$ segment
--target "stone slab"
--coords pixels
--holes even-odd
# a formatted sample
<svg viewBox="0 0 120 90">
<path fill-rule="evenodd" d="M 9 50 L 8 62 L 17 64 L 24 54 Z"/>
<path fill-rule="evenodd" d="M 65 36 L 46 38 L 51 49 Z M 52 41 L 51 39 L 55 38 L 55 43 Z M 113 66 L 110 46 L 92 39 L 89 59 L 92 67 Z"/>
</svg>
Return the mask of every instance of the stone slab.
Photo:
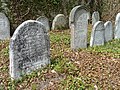
<svg viewBox="0 0 120 90">
<path fill-rule="evenodd" d="M 94 46 L 104 45 L 105 41 L 105 30 L 104 23 L 101 21 L 99 21 L 95 23 L 93 27 L 91 35 L 90 44 L 91 47 Z"/>
<path fill-rule="evenodd" d="M 77 6 L 75 7 L 71 10 L 71 12 L 69 18 L 69 26 L 71 30 L 71 49 L 73 49 L 86 48 L 87 46 L 87 35 L 88 21 L 88 13 L 87 9 L 83 6 Z"/>
<path fill-rule="evenodd" d="M 44 16 L 41 16 L 36 19 L 36 20 L 42 23 L 44 23 L 42 24 L 46 27 L 47 33 L 50 29 L 50 27 L 48 18 Z"/>
<path fill-rule="evenodd" d="M 54 19 L 52 25 L 52 30 L 61 30 L 66 28 L 67 26 L 66 27 L 67 22 L 66 17 L 62 14 L 58 14 Z"/>
<path fill-rule="evenodd" d="M 50 63 L 50 43 L 48 35 L 46 31 L 46 29 L 43 24 L 38 21 L 33 20 L 29 20 L 22 23 L 22 24 L 18 26 L 13 35 L 10 41 L 10 74 L 11 78 L 16 79 L 20 78 L 23 75 L 28 74 L 37 69 L 44 67 Z"/>
<path fill-rule="evenodd" d="M 120 13 L 118 13 L 116 17 L 115 24 L 115 28 L 114 35 L 115 39 L 120 39 Z"/>
<path fill-rule="evenodd" d="M 10 37 L 10 24 L 8 19 L 4 13 L 0 13 L 0 40 L 3 40 L 11 38 Z"/>
<path fill-rule="evenodd" d="M 112 22 L 110 21 L 108 21 L 104 24 L 105 28 L 105 42 L 107 42 L 113 39 L 113 29 Z"/>
<path fill-rule="evenodd" d="M 93 12 L 92 17 L 92 25 L 93 25 L 98 21 L 100 20 L 99 12 L 98 11 L 94 11 L 96 12 Z"/>
</svg>

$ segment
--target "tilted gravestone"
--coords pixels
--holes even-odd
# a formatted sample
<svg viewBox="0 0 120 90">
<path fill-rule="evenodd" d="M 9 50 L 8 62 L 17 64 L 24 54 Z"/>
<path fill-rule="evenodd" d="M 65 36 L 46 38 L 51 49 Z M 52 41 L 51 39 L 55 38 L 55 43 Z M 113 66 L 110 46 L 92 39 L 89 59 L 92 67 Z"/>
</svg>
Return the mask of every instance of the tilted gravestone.
<svg viewBox="0 0 120 90">
<path fill-rule="evenodd" d="M 115 25 L 115 29 L 114 34 L 115 39 L 119 39 L 120 37 L 120 13 L 118 13 L 116 17 Z"/>
<path fill-rule="evenodd" d="M 83 6 L 78 6 L 74 7 L 70 13 L 69 20 L 69 26 L 71 30 L 71 49 L 86 48 L 87 46 L 87 35 L 88 21 L 88 17 L 87 19 L 88 14 L 87 9 Z"/>
<path fill-rule="evenodd" d="M 27 74 L 28 74 L 33 71 L 40 68 L 45 66 L 50 63 L 50 43 L 48 35 L 46 31 L 46 29 L 43 24 L 38 21 L 33 20 L 30 20 L 23 22 L 15 31 L 10 41 L 10 74 L 13 79 L 17 79 L 21 77 L 22 75 Z"/>
<path fill-rule="evenodd" d="M 8 19 L 4 13 L 0 13 L 0 40 L 3 40 L 11 38 L 10 37 L 10 24 Z"/>
<path fill-rule="evenodd" d="M 98 21 L 100 20 L 99 12 L 98 11 L 94 11 L 96 12 L 93 12 L 92 17 L 92 25 L 93 25 Z"/>
<path fill-rule="evenodd" d="M 104 24 L 105 28 L 105 42 L 109 42 L 108 41 L 113 39 L 113 31 L 112 22 L 110 21 L 108 21 Z"/>
<path fill-rule="evenodd" d="M 46 27 L 47 33 L 50 29 L 49 22 L 48 18 L 44 16 L 41 16 L 36 19 L 36 20 L 42 23 L 44 23 L 42 24 Z"/>
<path fill-rule="evenodd" d="M 92 30 L 90 42 L 90 46 L 92 47 L 93 46 L 104 45 L 105 39 L 105 30 L 104 23 L 101 21 L 99 21 L 95 23 Z"/>
<path fill-rule="evenodd" d="M 66 28 L 67 21 L 65 16 L 62 14 L 58 14 L 54 19 L 52 25 L 52 30 L 61 30 Z"/>
</svg>

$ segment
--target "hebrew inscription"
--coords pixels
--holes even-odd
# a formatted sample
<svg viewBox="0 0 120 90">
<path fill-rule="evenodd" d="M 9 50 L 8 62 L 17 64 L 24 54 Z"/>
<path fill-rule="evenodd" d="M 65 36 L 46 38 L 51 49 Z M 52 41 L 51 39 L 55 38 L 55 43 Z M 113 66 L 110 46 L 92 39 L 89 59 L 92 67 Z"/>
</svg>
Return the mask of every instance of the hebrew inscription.
<svg viewBox="0 0 120 90">
<path fill-rule="evenodd" d="M 30 73 L 32 71 L 42 67 L 50 63 L 49 58 L 49 42 L 48 38 L 49 40 L 47 33 L 45 33 L 45 28 L 41 23 L 37 21 L 30 20 L 23 23 L 23 24 L 19 26 L 11 39 L 10 46 L 10 53 L 11 67 L 10 65 L 11 71 L 11 76 L 14 78 L 18 78 L 21 76 L 19 75 Z M 16 72 L 18 73 L 14 73 L 14 70 L 18 71 Z M 14 65 L 11 64 L 15 63 L 14 64 Z"/>
</svg>

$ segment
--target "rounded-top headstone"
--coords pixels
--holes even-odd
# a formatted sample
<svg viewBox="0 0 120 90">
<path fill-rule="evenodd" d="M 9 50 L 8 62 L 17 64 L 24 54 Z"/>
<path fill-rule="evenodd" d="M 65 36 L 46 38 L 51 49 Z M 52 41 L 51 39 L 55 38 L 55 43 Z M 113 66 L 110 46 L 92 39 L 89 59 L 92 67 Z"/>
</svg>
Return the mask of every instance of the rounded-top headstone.
<svg viewBox="0 0 120 90">
<path fill-rule="evenodd" d="M 115 24 L 115 28 L 114 35 L 115 39 L 119 39 L 120 37 L 120 13 L 118 13 L 116 17 Z"/>
<path fill-rule="evenodd" d="M 93 12 L 92 17 L 92 25 L 93 25 L 98 21 L 100 20 L 99 12 L 98 11 L 94 11 L 96 12 Z"/>
<path fill-rule="evenodd" d="M 10 24 L 8 19 L 4 13 L 0 13 L 0 40 L 3 40 L 11 38 L 10 37 Z"/>
<path fill-rule="evenodd" d="M 95 23 L 93 27 L 91 35 L 90 44 L 91 47 L 94 46 L 104 45 L 105 39 L 105 30 L 104 23 L 101 21 L 99 21 Z"/>
<path fill-rule="evenodd" d="M 58 14 L 54 19 L 52 25 L 52 30 L 61 30 L 66 28 L 67 21 L 65 16 L 62 14 Z"/>
<path fill-rule="evenodd" d="M 47 34 L 46 29 L 43 24 L 38 21 L 33 20 L 29 20 L 24 22 L 20 25 L 18 27 L 15 31 L 10 41 L 10 74 L 13 79 L 17 79 L 21 77 L 22 75 L 27 74 L 28 74 L 33 71 L 40 68 L 45 66 L 50 63 L 50 43 L 49 38 Z"/>
<path fill-rule="evenodd" d="M 70 13 L 69 20 L 69 26 L 71 30 L 71 49 L 73 49 L 86 48 L 87 46 L 87 35 L 88 21 L 88 13 L 87 9 L 83 6 L 77 6 L 73 8 Z"/>
<path fill-rule="evenodd" d="M 113 31 L 112 22 L 110 21 L 108 21 L 104 24 L 105 28 L 105 42 L 109 42 L 108 41 L 113 39 Z"/>
<path fill-rule="evenodd" d="M 50 29 L 49 22 L 48 18 L 44 16 L 41 16 L 36 19 L 36 20 L 42 23 L 44 23 L 42 24 L 46 27 L 47 33 Z"/>
</svg>

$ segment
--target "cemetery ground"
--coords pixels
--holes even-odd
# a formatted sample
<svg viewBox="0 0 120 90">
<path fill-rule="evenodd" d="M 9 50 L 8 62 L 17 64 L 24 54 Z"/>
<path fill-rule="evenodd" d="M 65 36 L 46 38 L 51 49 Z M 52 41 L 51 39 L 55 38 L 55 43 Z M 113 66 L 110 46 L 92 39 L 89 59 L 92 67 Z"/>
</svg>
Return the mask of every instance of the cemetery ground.
<svg viewBox="0 0 120 90">
<path fill-rule="evenodd" d="M 23 76 L 23 78 L 19 80 L 13 81 L 10 80 L 9 71 L 9 42 L 8 40 L 4 41 L 0 41 L 0 90 L 120 90 L 120 40 L 114 40 L 110 41 L 103 46 L 89 47 L 85 49 L 73 50 L 70 49 L 70 30 L 66 30 L 60 31 L 55 30 L 49 32 L 51 47 L 50 46 L 51 56 L 51 65 L 43 69 L 38 70 L 34 72 L 29 75 Z M 91 28 L 89 25 L 88 41 L 90 41 L 90 36 Z"/>
</svg>

